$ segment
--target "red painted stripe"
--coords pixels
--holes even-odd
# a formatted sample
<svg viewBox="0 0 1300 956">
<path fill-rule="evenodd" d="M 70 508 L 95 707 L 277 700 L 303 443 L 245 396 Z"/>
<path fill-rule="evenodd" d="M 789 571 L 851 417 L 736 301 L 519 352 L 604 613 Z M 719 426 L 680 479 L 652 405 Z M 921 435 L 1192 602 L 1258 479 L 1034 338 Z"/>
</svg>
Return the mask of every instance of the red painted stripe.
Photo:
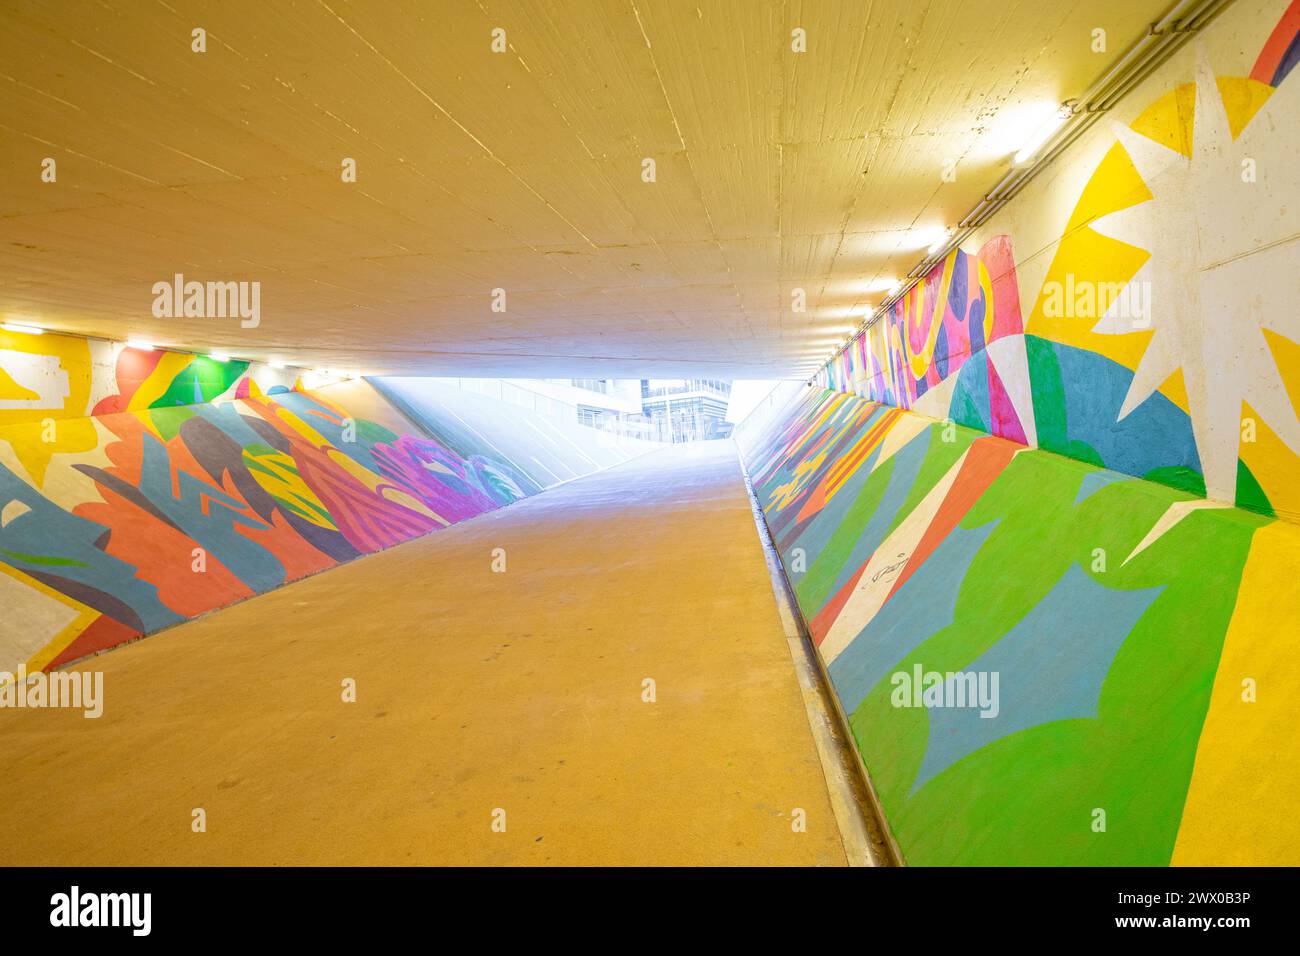
<svg viewBox="0 0 1300 956">
<path fill-rule="evenodd" d="M 820 646 L 831 627 L 845 606 L 869 564 L 870 557 L 857 570 L 846 583 L 809 622 L 809 633 L 815 645 Z"/>
<path fill-rule="evenodd" d="M 1274 76 L 1283 58 L 1300 28 L 1300 0 L 1293 0 L 1266 42 L 1251 72 L 1250 77 L 1260 82 L 1272 85 Z"/>
</svg>

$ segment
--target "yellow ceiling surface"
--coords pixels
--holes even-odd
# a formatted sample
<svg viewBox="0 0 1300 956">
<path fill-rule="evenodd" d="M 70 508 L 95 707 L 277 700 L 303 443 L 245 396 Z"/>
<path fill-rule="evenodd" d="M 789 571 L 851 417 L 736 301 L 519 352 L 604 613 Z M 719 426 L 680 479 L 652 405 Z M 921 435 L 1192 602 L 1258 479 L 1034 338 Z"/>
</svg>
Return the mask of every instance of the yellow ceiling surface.
<svg viewBox="0 0 1300 956">
<path fill-rule="evenodd" d="M 1000 177 L 1045 107 L 1081 93 L 1166 6 L 1146 0 L 446 0 L 224 0 L 5 3 L 0 12 L 0 319 L 114 338 L 337 369 L 438 375 L 791 377 L 807 373 L 923 254 L 921 232 L 957 222 Z M 153 285 L 181 273 L 186 280 L 260 283 L 260 324 L 244 329 L 236 318 L 155 318 Z M 1093 52 L 1093 30 L 1107 31 L 1108 53 Z M 806 312 L 792 310 L 794 289 L 806 290 Z M 346 159 L 355 160 L 356 182 L 343 181 Z"/>
</svg>

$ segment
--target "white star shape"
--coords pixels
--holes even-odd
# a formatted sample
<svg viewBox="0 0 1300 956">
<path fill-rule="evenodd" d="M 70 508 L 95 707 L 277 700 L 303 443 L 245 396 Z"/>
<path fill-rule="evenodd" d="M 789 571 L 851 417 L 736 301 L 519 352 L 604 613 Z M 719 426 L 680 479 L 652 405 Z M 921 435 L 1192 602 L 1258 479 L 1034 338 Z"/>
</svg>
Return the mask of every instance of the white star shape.
<svg viewBox="0 0 1300 956">
<path fill-rule="evenodd" d="M 1202 50 L 1198 52 L 1192 150 L 1189 158 L 1117 123 L 1114 131 L 1154 198 L 1095 220 L 1090 226 L 1099 233 L 1150 252 L 1150 257 L 1129 282 L 1140 284 L 1114 300 L 1093 331 L 1126 335 L 1154 328 L 1154 334 L 1138 366 L 1118 416 L 1121 421 L 1181 367 L 1186 387 L 1191 423 L 1209 497 L 1235 501 L 1242 401 L 1248 402 L 1295 454 L 1300 454 L 1300 424 L 1261 329 L 1267 328 L 1300 342 L 1300 165 L 1294 156 L 1299 78 L 1278 87 L 1234 141 L 1215 76 Z M 1149 289 L 1149 317 L 1135 319 L 1126 305 Z M 1254 161 L 1255 182 L 1245 180 L 1246 160 Z"/>
</svg>

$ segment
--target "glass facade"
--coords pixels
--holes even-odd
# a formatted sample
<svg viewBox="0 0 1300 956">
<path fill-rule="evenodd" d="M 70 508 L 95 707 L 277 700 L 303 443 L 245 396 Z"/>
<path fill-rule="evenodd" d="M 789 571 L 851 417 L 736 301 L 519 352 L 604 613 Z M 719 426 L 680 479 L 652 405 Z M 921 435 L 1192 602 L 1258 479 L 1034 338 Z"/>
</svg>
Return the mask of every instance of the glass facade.
<svg viewBox="0 0 1300 956">
<path fill-rule="evenodd" d="M 650 421 L 656 440 L 676 443 L 728 437 L 732 426 L 726 420 L 731 388 L 731 382 L 709 379 L 690 380 L 642 380 L 643 413 Z"/>
</svg>

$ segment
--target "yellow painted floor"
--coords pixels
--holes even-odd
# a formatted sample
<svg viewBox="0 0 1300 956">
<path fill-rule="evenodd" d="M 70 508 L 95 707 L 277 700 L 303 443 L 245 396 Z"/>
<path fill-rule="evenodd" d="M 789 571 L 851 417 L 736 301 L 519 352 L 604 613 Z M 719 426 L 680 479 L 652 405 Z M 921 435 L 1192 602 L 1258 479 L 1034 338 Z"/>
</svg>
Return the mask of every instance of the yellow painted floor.
<svg viewBox="0 0 1300 956">
<path fill-rule="evenodd" d="M 845 864 L 845 860 L 733 445 L 728 441 L 667 449 L 145 639 L 81 664 L 104 672 L 105 715 L 96 721 L 68 711 L 0 711 L 5 759 L 0 781 L 0 862 L 8 864 Z M 493 548 L 506 549 L 506 573 L 491 571 Z M 191 831 L 193 809 L 206 811 L 206 833 Z M 341 701 L 344 679 L 356 680 L 357 702 Z M 794 808 L 806 811 L 806 833 L 791 829 Z M 641 701 L 645 677 L 656 683 L 656 702 Z M 493 811 L 505 810 L 505 833 L 492 832 Z"/>
</svg>

